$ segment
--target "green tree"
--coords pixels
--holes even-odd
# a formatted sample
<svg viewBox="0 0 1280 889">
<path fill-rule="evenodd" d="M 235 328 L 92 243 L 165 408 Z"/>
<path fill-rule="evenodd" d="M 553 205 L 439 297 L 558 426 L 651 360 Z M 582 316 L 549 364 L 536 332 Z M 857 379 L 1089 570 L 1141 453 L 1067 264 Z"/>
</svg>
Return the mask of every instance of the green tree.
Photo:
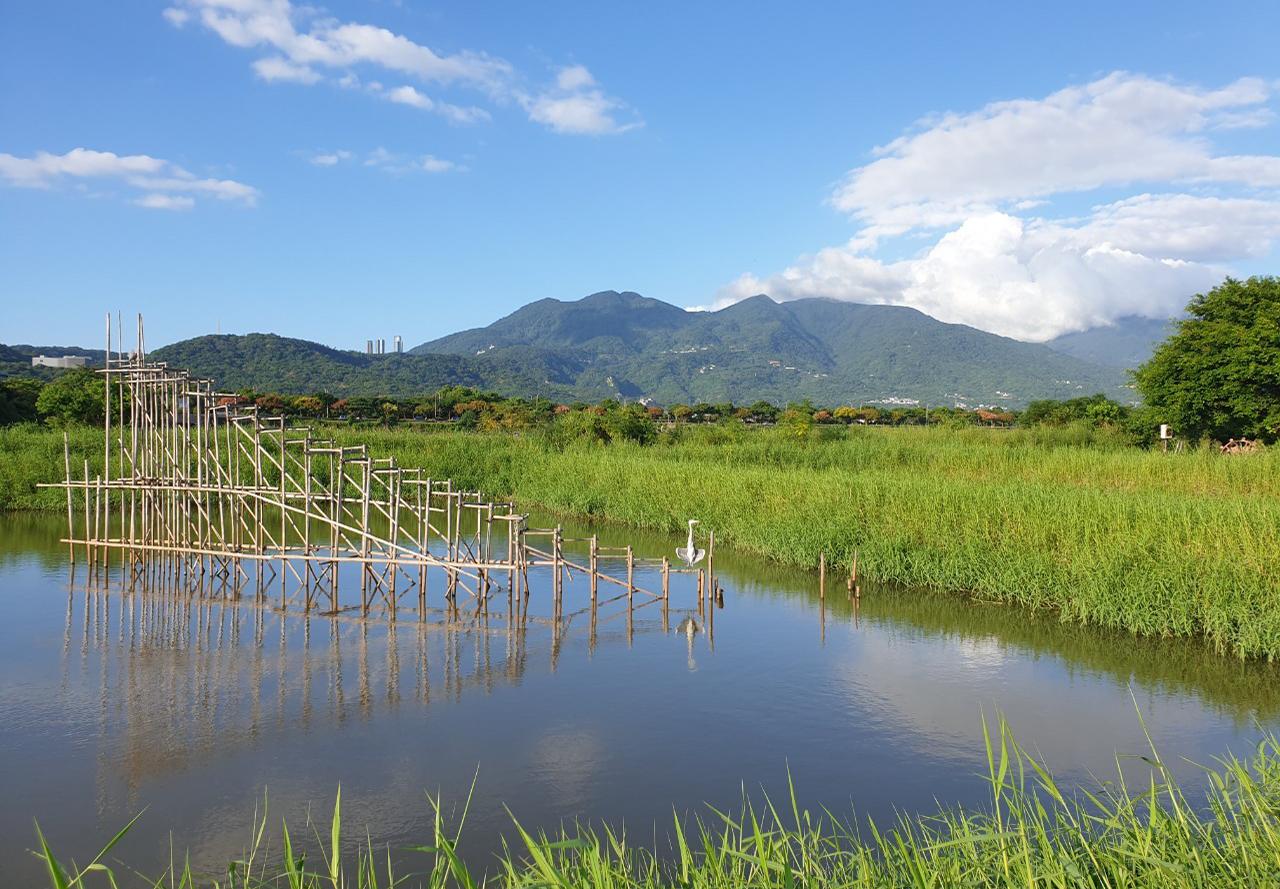
<svg viewBox="0 0 1280 889">
<path fill-rule="evenodd" d="M 92 370 L 81 368 L 64 372 L 42 388 L 36 402 L 36 408 L 40 418 L 53 425 L 62 425 L 74 423 L 102 423 L 105 411 L 105 387 L 103 378 Z"/>
<path fill-rule="evenodd" d="M 1280 436 L 1280 278 L 1269 276 L 1242 281 L 1230 278 L 1207 293 L 1195 295 L 1186 309 L 1189 316 L 1135 373 L 1136 385 L 1161 422 L 1169 423 L 1178 435 L 1191 438 L 1208 437 L 1219 440 L 1242 436 L 1272 441 Z"/>
<path fill-rule="evenodd" d="M 43 385 L 39 380 L 27 377 L 13 377 L 0 382 L 0 425 L 34 421 L 38 418 L 37 401 Z"/>
</svg>

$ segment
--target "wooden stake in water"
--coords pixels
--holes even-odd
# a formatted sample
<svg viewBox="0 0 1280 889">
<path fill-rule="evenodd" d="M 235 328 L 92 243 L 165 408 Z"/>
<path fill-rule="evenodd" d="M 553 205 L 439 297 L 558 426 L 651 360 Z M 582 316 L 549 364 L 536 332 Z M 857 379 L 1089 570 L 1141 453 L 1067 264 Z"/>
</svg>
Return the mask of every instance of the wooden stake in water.
<svg viewBox="0 0 1280 889">
<path fill-rule="evenodd" d="M 627 572 L 627 595 L 629 612 L 632 606 L 633 598 L 635 589 L 634 580 L 634 565 L 633 548 L 629 543 L 626 548 Z"/>
<path fill-rule="evenodd" d="M 598 579 L 598 539 L 597 535 L 593 534 L 590 540 L 589 567 L 590 575 L 590 592 L 591 602 L 594 607 L 597 601 Z"/>
<path fill-rule="evenodd" d="M 70 564 L 75 565 L 74 529 L 69 450 L 69 434 L 64 430 L 64 461 L 66 484 L 66 500 L 68 529 L 67 536 L 68 540 Z"/>
</svg>

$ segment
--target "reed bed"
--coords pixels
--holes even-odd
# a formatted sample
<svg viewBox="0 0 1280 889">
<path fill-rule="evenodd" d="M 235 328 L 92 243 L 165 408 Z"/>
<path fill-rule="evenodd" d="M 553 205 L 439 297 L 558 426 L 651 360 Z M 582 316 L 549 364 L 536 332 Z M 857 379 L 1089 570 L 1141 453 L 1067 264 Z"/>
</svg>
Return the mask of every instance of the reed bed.
<svg viewBox="0 0 1280 889">
<path fill-rule="evenodd" d="M 717 427 L 667 433 L 655 445 L 572 443 L 565 447 L 542 435 L 340 427 L 321 431 L 347 444 L 367 443 L 372 451 L 488 494 L 555 511 L 676 533 L 694 516 L 722 542 L 805 570 L 817 568 L 821 553 L 834 571 L 847 571 L 856 552 L 860 578 L 945 590 L 1056 613 L 1064 620 L 1152 636 L 1200 636 L 1225 653 L 1274 660 L 1280 655 L 1280 496 L 1280 450 L 1227 458 L 1205 447 L 1169 454 L 1118 445 L 1105 437 L 1048 429 L 837 428 L 799 439 L 783 431 Z M 61 509 L 60 492 L 33 488 L 61 476 L 62 433 L 33 427 L 0 429 L 0 506 Z M 72 429 L 73 470 L 97 459 L 98 432 Z"/>
<path fill-rule="evenodd" d="M 682 889 L 874 887 L 1254 887 L 1280 884 L 1280 749 L 1274 737 L 1266 739 L 1250 759 L 1227 758 L 1206 771 L 1206 790 L 1186 792 L 1171 780 L 1153 748 L 1140 789 L 1121 779 L 1078 790 L 1061 788 L 1039 762 L 1018 745 L 1002 721 L 986 738 L 990 799 L 975 809 L 943 808 L 932 814 L 901 817 L 886 827 L 800 808 L 794 790 L 782 805 L 746 800 L 736 814 L 715 812 L 693 821 L 676 816 L 668 834 L 667 848 L 635 846 L 620 829 L 582 827 L 551 835 L 515 829 L 515 839 L 489 868 L 470 865 L 457 854 L 458 834 L 446 825 L 437 802 L 433 833 L 424 844 L 393 850 L 367 840 L 355 851 L 344 851 L 340 796 L 324 824 L 309 822 L 300 845 L 283 824 L 276 852 L 269 847 L 266 812 L 255 815 L 244 855 L 216 875 L 200 875 L 179 858 L 160 875 L 134 881 L 132 870 L 110 858 L 128 826 L 83 868 L 61 862 L 38 829 L 36 855 L 45 863 L 51 888 L 140 885 L 186 889 L 205 886 L 221 889 L 376 889 L 380 887 L 577 887 L 606 889 Z"/>
<path fill-rule="evenodd" d="M 536 437 L 364 430 L 357 435 L 375 451 L 486 491 L 550 510 L 678 533 L 687 518 L 697 517 L 725 543 L 795 566 L 815 569 L 821 553 L 836 570 L 847 570 L 856 552 L 860 577 L 966 593 L 986 600 L 1052 610 L 1064 620 L 1115 628 L 1146 636 L 1202 636 L 1223 652 L 1275 659 L 1280 653 L 1280 460 L 1275 452 L 1228 458 L 1205 448 L 1178 454 L 1048 443 L 1034 435 L 990 430 L 852 429 L 825 440 L 792 441 L 777 431 L 710 433 L 667 444 L 550 447 Z"/>
</svg>

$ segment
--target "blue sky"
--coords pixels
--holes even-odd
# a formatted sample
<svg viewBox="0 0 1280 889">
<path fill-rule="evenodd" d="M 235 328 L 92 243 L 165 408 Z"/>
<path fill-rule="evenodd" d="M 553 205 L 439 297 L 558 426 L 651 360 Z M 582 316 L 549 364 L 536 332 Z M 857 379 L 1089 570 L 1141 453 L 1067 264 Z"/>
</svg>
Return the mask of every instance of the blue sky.
<svg viewBox="0 0 1280 889">
<path fill-rule="evenodd" d="M 1275 119 L 1280 4 L 752 4 L 434 4 L 369 0 L 308 6 L 277 0 L 189 0 L 103 4 L 49 1 L 0 11 L 0 342 L 97 344 L 105 310 L 146 313 L 149 345 L 214 331 L 272 331 L 348 348 L 400 333 L 409 345 L 496 319 L 530 300 L 628 288 L 684 306 L 717 306 L 761 290 L 782 299 L 813 295 L 914 305 L 939 317 L 1034 340 L 1130 314 L 1166 314 L 1222 274 L 1272 271 L 1280 228 L 1280 147 Z"/>
</svg>

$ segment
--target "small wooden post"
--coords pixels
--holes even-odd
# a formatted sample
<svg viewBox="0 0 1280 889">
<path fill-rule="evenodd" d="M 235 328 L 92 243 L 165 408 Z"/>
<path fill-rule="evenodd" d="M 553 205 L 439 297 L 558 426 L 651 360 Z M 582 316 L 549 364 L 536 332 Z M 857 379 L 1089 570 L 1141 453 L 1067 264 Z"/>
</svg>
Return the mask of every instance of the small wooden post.
<svg viewBox="0 0 1280 889">
<path fill-rule="evenodd" d="M 88 459 L 86 459 L 83 466 L 84 472 L 84 542 L 86 563 L 92 571 L 94 563 L 90 541 L 91 533 L 89 487 L 90 483 Z"/>
<path fill-rule="evenodd" d="M 562 541 L 562 527 L 558 524 L 553 531 L 553 567 L 554 577 L 553 581 L 554 601 L 554 608 L 557 621 L 559 616 L 563 591 Z"/>
<path fill-rule="evenodd" d="M 72 483 L 72 478 L 70 474 L 69 449 L 69 434 L 64 430 L 64 458 L 66 493 L 66 500 L 68 528 L 67 532 L 70 562 L 73 567 L 75 563 L 75 551 L 74 542 L 74 527 L 72 497 L 71 487 Z"/>
<path fill-rule="evenodd" d="M 826 567 L 825 552 L 820 553 L 819 570 L 819 589 L 820 599 L 825 599 L 825 583 Z"/>
<path fill-rule="evenodd" d="M 635 587 L 633 579 L 634 571 L 634 565 L 633 548 L 629 543 L 626 550 L 627 570 L 627 587 L 628 607 L 631 609 Z"/>
<path fill-rule="evenodd" d="M 669 587 L 670 565 L 668 557 L 664 556 L 662 560 L 661 574 L 662 594 L 664 602 L 664 608 L 669 601 L 670 593 Z"/>
<path fill-rule="evenodd" d="M 716 585 L 714 570 L 714 550 L 715 540 L 714 531 L 710 531 L 708 537 L 707 560 L 707 574 L 708 594 L 709 598 L 715 597 Z"/>
<path fill-rule="evenodd" d="M 593 534 L 590 540 L 589 566 L 590 570 L 590 591 L 591 601 L 594 607 L 597 600 L 598 578 L 598 536 Z"/>
</svg>

